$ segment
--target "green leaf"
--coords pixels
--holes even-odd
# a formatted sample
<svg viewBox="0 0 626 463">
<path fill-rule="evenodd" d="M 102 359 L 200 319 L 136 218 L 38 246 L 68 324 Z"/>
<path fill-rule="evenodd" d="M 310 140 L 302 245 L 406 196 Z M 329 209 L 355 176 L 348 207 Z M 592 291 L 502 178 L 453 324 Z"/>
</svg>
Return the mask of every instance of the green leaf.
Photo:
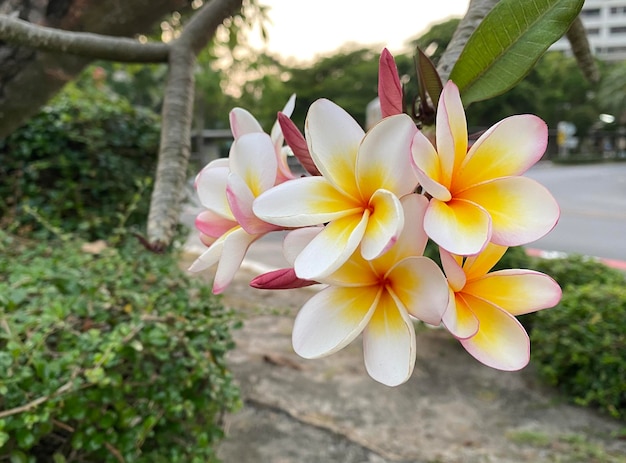
<svg viewBox="0 0 626 463">
<path fill-rule="evenodd" d="M 563 36 L 582 8 L 584 0 L 501 0 L 482 21 L 469 39 L 450 74 L 450 79 L 458 86 L 465 105 L 501 94 L 514 86 L 526 75 L 549 46 Z"/>
<path fill-rule="evenodd" d="M 0 431 L 0 448 L 1 448 L 9 441 L 10 437 L 11 436 L 7 433 L 2 431 Z"/>
</svg>

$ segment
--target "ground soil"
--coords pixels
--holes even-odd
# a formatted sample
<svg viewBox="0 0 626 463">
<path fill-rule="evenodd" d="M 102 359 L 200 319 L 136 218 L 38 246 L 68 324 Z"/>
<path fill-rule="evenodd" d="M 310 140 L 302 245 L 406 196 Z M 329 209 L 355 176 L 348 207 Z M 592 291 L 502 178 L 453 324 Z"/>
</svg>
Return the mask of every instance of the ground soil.
<svg viewBox="0 0 626 463">
<path fill-rule="evenodd" d="M 532 365 L 519 372 L 507 373 L 487 368 L 476 361 L 444 330 L 418 326 L 417 364 L 411 379 L 402 386 L 391 388 L 376 383 L 365 373 L 360 338 L 338 353 L 319 360 L 303 360 L 292 351 L 290 336 L 294 316 L 305 301 L 314 294 L 315 289 L 280 291 L 262 291 L 249 288 L 248 281 L 255 274 L 244 267 L 223 297 L 223 302 L 237 311 L 244 321 L 243 328 L 234 332 L 237 346 L 229 355 L 230 366 L 241 388 L 244 408 L 226 418 L 226 437 L 218 449 L 223 463 L 383 463 L 387 462 L 420 463 L 509 463 L 534 462 L 626 463 L 626 423 L 617 421 L 588 409 L 567 404 L 559 394 L 539 379 Z M 201 277 L 211 280 L 210 272 Z"/>
</svg>

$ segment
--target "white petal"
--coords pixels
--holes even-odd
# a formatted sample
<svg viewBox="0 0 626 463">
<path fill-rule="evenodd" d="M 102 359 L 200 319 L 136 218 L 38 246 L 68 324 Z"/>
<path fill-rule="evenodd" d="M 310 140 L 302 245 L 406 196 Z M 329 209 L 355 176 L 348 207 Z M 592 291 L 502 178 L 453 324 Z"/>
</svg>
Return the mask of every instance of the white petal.
<svg viewBox="0 0 626 463">
<path fill-rule="evenodd" d="M 350 257 L 357 248 L 365 232 L 368 219 L 368 213 L 361 215 L 356 214 L 330 222 L 297 257 L 294 263 L 294 267 L 299 278 L 315 280 L 326 277 L 340 268 Z"/>
<path fill-rule="evenodd" d="M 399 196 L 411 193 L 417 185 L 417 178 L 411 164 L 411 145 L 417 129 L 411 118 L 405 113 L 385 118 L 373 127 L 365 136 L 359 149 L 357 158 L 356 171 L 357 182 L 363 198 L 369 198 L 379 189 L 384 189 L 390 191 Z"/>
<path fill-rule="evenodd" d="M 263 235 L 251 235 L 246 232 L 240 227 L 237 228 L 225 235 L 224 243 L 216 273 L 213 286 L 213 293 L 218 294 L 224 291 L 231 282 L 236 272 L 240 267 L 242 262 L 249 247 L 253 242 Z"/>
<path fill-rule="evenodd" d="M 386 190 L 377 190 L 371 199 L 370 204 L 371 212 L 363 238 L 361 248 L 361 254 L 367 260 L 371 260 L 386 252 L 397 240 L 404 226 L 404 212 L 400 200 L 392 193 Z"/>
<path fill-rule="evenodd" d="M 227 190 L 227 196 L 230 208 L 238 224 L 249 234 L 254 234 L 265 233 L 279 229 L 280 227 L 270 224 L 261 220 L 253 213 L 252 206 L 254 197 L 247 185 L 237 174 L 231 173 L 228 179 Z"/>
<path fill-rule="evenodd" d="M 232 146 L 229 158 L 231 171 L 241 177 L 249 187 L 255 197 L 275 185 L 277 166 L 277 161 L 273 146 L 270 137 L 264 133 L 250 133 L 242 136 L 235 141 Z"/>
<path fill-rule="evenodd" d="M 285 237 L 283 241 L 283 250 L 285 258 L 289 264 L 293 266 L 296 258 L 303 250 L 324 228 L 320 226 L 318 227 L 306 227 L 297 229 L 289 232 Z"/>
<path fill-rule="evenodd" d="M 240 108 L 234 108 L 230 113 L 229 117 L 232 132 L 235 140 L 244 135 L 250 133 L 263 133 L 263 130 L 261 126 L 251 113 L 244 109 Z"/>
<path fill-rule="evenodd" d="M 305 126 L 305 134 L 312 159 L 319 170 L 328 181 L 349 195 L 355 196 L 359 193 L 356 186 L 355 173 L 357 152 L 364 135 L 363 130 L 353 118 L 343 109 L 331 101 L 325 99 L 321 99 L 316 101 L 311 105 L 307 115 Z"/>
<path fill-rule="evenodd" d="M 363 206 L 338 191 L 327 181 L 322 177 L 317 176 L 313 177 L 305 177 L 285 182 L 270 189 L 262 194 L 254 201 L 253 210 L 257 217 L 265 221 L 286 227 L 298 227 L 322 224 L 352 214 L 362 212 Z"/>
<path fill-rule="evenodd" d="M 447 281 L 438 266 L 430 259 L 426 257 L 409 257 L 401 261 L 386 274 L 390 292 L 394 294 L 400 304 L 413 316 L 427 323 L 434 325 L 439 325 L 448 304 L 449 292 Z"/>
<path fill-rule="evenodd" d="M 230 170 L 224 167 L 215 167 L 210 169 L 206 168 L 201 171 L 196 180 L 196 188 L 198 196 L 202 205 L 213 212 L 225 218 L 235 220 L 229 206 L 226 194 L 227 181 Z"/>
<path fill-rule="evenodd" d="M 508 371 L 518 370 L 527 365 L 530 357 L 530 342 L 527 334 L 523 327 L 516 318 L 505 311 L 487 302 L 466 294 L 462 295 L 480 322 L 478 332 L 472 337 L 460 341 L 463 346 L 471 355 L 484 364 L 493 368 Z"/>
<path fill-rule="evenodd" d="M 217 240 L 196 259 L 188 269 L 188 271 L 193 272 L 199 272 L 209 268 L 218 262 L 222 252 L 224 243 L 224 235 Z"/>
<path fill-rule="evenodd" d="M 377 381 L 388 386 L 397 386 L 407 381 L 410 377 L 414 369 L 416 354 L 416 344 L 414 327 L 409 317 L 404 310 L 398 308 L 389 294 L 384 293 L 364 332 L 364 356 L 366 369 L 371 377 Z"/>
<path fill-rule="evenodd" d="M 293 347 L 296 353 L 305 358 L 316 358 L 331 354 L 343 348 L 358 336 L 369 321 L 380 296 L 380 291 L 377 287 L 361 288 L 328 287 L 312 297 L 300 310 L 295 319 L 292 334 Z"/>
</svg>

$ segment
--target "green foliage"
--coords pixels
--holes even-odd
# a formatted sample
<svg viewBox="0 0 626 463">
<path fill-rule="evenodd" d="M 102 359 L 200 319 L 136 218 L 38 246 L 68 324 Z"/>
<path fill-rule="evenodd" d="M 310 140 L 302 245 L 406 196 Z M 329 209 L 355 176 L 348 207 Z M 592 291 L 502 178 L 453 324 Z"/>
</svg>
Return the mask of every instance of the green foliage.
<svg viewBox="0 0 626 463">
<path fill-rule="evenodd" d="M 293 119 L 299 127 L 303 127 L 305 113 L 313 102 L 320 98 L 328 98 L 346 110 L 358 121 L 361 126 L 365 127 L 367 104 L 377 97 L 378 81 L 378 67 L 380 50 L 374 51 L 367 48 L 353 50 L 344 49 L 333 55 L 324 57 L 315 62 L 312 66 L 291 69 L 291 78 L 286 86 L 291 90 L 288 94 L 297 93 L 297 104 Z"/>
<path fill-rule="evenodd" d="M 536 259 L 532 264 L 532 268 L 542 272 L 548 274 L 557 281 L 562 288 L 580 286 L 592 283 L 607 285 L 622 285 L 626 284 L 626 279 L 624 274 L 620 271 L 607 266 L 597 260 L 583 256 L 577 255 L 571 255 L 563 258 L 551 259 Z"/>
<path fill-rule="evenodd" d="M 414 47 L 418 47 L 426 53 L 434 64 L 436 65 L 443 54 L 452 38 L 452 37 L 460 22 L 460 18 L 453 18 L 446 21 L 432 25 L 428 31 L 411 41 L 411 45 Z"/>
<path fill-rule="evenodd" d="M 519 0 L 500 0 L 481 22 L 471 36 L 450 73 L 450 77 L 459 87 L 465 105 L 501 94 L 515 85 L 527 74 L 550 45 L 563 36 L 583 6 L 584 0 L 532 0 L 520 2 Z"/>
<path fill-rule="evenodd" d="M 49 229 L 53 228 L 68 232 L 80 232 L 85 239 L 105 238 L 118 226 L 144 224 L 149 204 L 149 189 L 155 169 L 159 132 L 158 118 L 154 113 L 135 107 L 95 79 L 84 79 L 80 85 L 70 85 L 26 125 L 0 142 L 0 155 L 4 161 L 0 164 L 0 225 L 20 233 L 36 232 L 37 237 L 50 237 Z"/>
<path fill-rule="evenodd" d="M 626 419 L 626 356 L 626 288 L 623 283 L 619 285 L 594 282 L 580 286 L 568 286 L 559 305 L 554 308 L 536 313 L 531 337 L 533 348 L 532 358 L 542 376 L 558 388 L 570 399 L 580 405 L 596 407 L 617 418 Z"/>
<path fill-rule="evenodd" d="M 128 243 L 118 249 L 107 248 L 97 255 L 81 252 L 76 244 L 26 244 L 0 232 L 0 419 L 0 460 L 35 462 L 47 461 L 200 463 L 215 461 L 214 446 L 223 434 L 219 423 L 222 414 L 238 406 L 240 398 L 225 363 L 225 353 L 234 346 L 230 333 L 234 320 L 204 285 L 188 279 L 178 267 L 174 256 L 150 254 L 137 244 Z"/>
</svg>

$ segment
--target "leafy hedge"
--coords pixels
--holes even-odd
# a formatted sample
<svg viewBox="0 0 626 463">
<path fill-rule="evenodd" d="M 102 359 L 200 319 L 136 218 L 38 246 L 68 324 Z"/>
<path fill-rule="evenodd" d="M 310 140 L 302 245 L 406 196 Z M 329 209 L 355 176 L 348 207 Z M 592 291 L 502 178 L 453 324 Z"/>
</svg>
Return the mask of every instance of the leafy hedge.
<svg viewBox="0 0 626 463">
<path fill-rule="evenodd" d="M 46 107 L 24 126 L 0 142 L 0 157 L 4 160 L 0 164 L 0 227 L 25 235 L 47 238 L 51 236 L 50 230 L 57 229 L 63 232 L 80 232 L 86 240 L 105 238 L 118 226 L 143 225 L 147 216 L 151 183 L 155 168 L 160 126 L 158 117 L 150 111 L 133 106 L 124 98 L 83 78 L 82 85 L 70 84 Z"/>
<path fill-rule="evenodd" d="M 538 261 L 533 267 L 554 277 L 563 288 L 563 298 L 556 307 L 525 316 L 532 317 L 532 359 L 542 377 L 556 387 L 575 403 L 598 408 L 617 418 L 626 419 L 626 323 L 626 279 L 622 272 L 608 267 L 599 262 L 579 256 L 573 256 L 562 259 Z"/>
<path fill-rule="evenodd" d="M 239 396 L 223 358 L 233 344 L 230 333 L 235 320 L 210 293 L 208 287 L 186 277 L 172 256 L 150 254 L 132 242 L 118 249 L 108 247 L 98 254 L 83 253 L 74 243 L 26 244 L 0 232 L 0 458 L 15 462 L 146 462 L 181 463 L 214 461 L 214 446 L 221 436 L 220 416 L 239 405 Z"/>
<path fill-rule="evenodd" d="M 565 291 L 561 302 L 557 307 L 537 313 L 531 336 L 533 347 L 533 360 L 538 366 L 540 374 L 551 384 L 557 387 L 577 404 L 597 407 L 617 418 L 626 419 L 626 288 L 622 286 L 591 283 L 580 287 L 570 287 Z"/>
</svg>

